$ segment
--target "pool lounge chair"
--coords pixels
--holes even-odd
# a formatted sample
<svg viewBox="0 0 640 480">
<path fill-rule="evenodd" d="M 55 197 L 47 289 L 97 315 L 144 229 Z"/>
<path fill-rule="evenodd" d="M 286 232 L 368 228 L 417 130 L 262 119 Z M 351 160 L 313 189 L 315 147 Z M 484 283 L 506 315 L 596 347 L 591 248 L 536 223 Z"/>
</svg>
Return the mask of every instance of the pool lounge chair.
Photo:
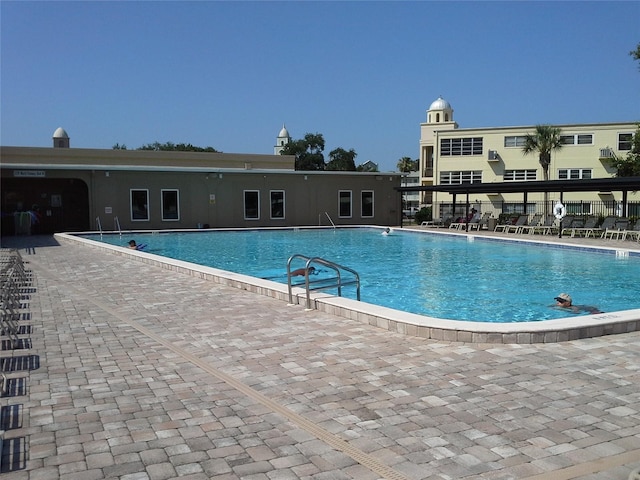
<svg viewBox="0 0 640 480">
<path fill-rule="evenodd" d="M 475 217 L 468 221 L 465 219 L 466 220 L 451 223 L 449 226 L 450 229 L 465 230 L 467 225 L 468 223 L 469 225 L 469 229 L 471 229 L 471 225 L 474 225 L 479 223 L 480 221 L 480 217 Z"/>
<path fill-rule="evenodd" d="M 496 232 L 501 231 L 507 234 L 510 229 L 515 229 L 514 232 L 522 225 L 526 224 L 529 215 L 521 215 L 514 221 L 504 224 L 497 225 L 494 231 Z"/>
<path fill-rule="evenodd" d="M 527 233 L 527 234 L 531 233 L 530 231 L 541 223 L 543 216 L 542 214 L 534 214 L 532 218 L 524 225 L 522 225 L 517 229 L 516 233 L 522 234 Z"/>
<path fill-rule="evenodd" d="M 640 242 L 640 218 L 639 218 L 631 229 L 625 229 L 622 234 L 622 240 L 626 240 L 628 238 Z"/>
<path fill-rule="evenodd" d="M 623 233 L 628 227 L 630 221 L 626 218 L 618 218 L 615 222 L 614 226 L 611 228 L 606 228 L 602 234 L 600 238 L 613 240 L 615 236 L 616 241 L 622 239 Z"/>
<path fill-rule="evenodd" d="M 556 219 L 554 215 L 547 215 L 541 223 L 537 226 L 527 229 L 527 233 L 532 234 L 550 234 L 554 233 Z"/>
<path fill-rule="evenodd" d="M 490 216 L 491 218 L 491 213 L 489 212 L 485 212 L 479 220 L 478 222 L 470 222 L 469 225 L 469 229 L 470 231 L 475 229 L 479 231 L 479 230 L 483 230 L 486 227 L 488 227 L 488 223 Z"/>
<path fill-rule="evenodd" d="M 575 219 L 570 227 L 566 227 L 563 232 L 568 229 L 572 238 L 576 236 L 583 236 L 588 237 L 590 233 L 593 233 L 598 221 L 598 217 L 594 216 L 588 216 L 582 225 L 577 224 Z M 580 223 L 582 223 L 582 219 L 580 219 Z"/>
</svg>

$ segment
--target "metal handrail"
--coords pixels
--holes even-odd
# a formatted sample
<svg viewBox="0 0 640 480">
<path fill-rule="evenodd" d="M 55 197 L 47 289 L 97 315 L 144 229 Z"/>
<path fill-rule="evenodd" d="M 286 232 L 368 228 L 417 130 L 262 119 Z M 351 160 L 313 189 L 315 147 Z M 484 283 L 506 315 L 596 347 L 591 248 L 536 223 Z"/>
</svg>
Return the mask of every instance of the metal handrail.
<svg viewBox="0 0 640 480">
<path fill-rule="evenodd" d="M 114 218 L 114 229 L 118 229 L 117 230 L 119 233 L 120 237 L 122 237 L 122 233 L 120 224 L 119 219 L 116 215 Z"/>
<path fill-rule="evenodd" d="M 289 303 L 293 304 L 293 296 L 292 287 L 294 286 L 291 281 L 291 263 L 296 258 L 305 260 L 305 273 L 306 309 L 311 310 L 311 300 L 310 295 L 311 291 L 319 291 L 337 288 L 338 296 L 342 296 L 342 286 L 356 285 L 357 300 L 360 301 L 360 278 L 358 273 L 352 269 L 319 257 L 309 257 L 299 254 L 294 254 L 287 260 L 287 278 L 289 299 Z M 330 268 L 335 272 L 336 277 L 324 278 L 316 280 L 311 280 L 309 276 L 309 267 L 314 264 L 321 265 Z M 343 281 L 341 271 L 349 272 L 354 276 L 353 280 Z"/>
<path fill-rule="evenodd" d="M 329 215 L 328 212 L 324 211 L 326 212 L 324 212 L 327 217 L 332 225 L 334 229 L 336 229 L 336 225 L 335 224 Z"/>
<path fill-rule="evenodd" d="M 102 228 L 101 224 L 100 217 L 96 217 L 96 222 L 98 229 L 100 233 L 100 237 L 102 238 Z"/>
</svg>

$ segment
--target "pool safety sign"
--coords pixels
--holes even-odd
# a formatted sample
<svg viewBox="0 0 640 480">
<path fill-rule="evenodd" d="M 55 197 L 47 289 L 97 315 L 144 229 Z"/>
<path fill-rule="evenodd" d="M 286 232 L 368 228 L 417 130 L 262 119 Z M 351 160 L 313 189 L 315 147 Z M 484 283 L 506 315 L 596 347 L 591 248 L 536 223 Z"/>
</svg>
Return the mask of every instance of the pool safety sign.
<svg viewBox="0 0 640 480">
<path fill-rule="evenodd" d="M 209 201 L 210 205 L 212 205 L 216 203 L 216 195 L 214 194 L 210 194 L 209 197 Z"/>
</svg>

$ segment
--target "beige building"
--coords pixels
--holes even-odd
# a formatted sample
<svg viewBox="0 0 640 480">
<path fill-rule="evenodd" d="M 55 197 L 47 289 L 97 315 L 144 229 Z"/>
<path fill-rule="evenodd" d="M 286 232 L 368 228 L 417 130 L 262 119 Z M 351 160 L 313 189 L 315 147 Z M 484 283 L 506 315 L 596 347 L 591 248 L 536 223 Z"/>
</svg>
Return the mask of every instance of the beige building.
<svg viewBox="0 0 640 480">
<path fill-rule="evenodd" d="M 270 155 L 70 148 L 69 136 L 62 128 L 54 133 L 53 148 L 0 147 L 1 172 L 2 235 L 95 230 L 150 230 L 216 227 L 271 227 L 317 225 L 398 225 L 401 220 L 401 197 L 395 189 L 401 185 L 400 173 L 316 172 L 294 171 L 294 156 Z M 284 126 L 277 138 L 277 146 L 281 146 L 288 135 Z"/>
<path fill-rule="evenodd" d="M 537 152 L 523 155 L 522 148 L 525 136 L 534 131 L 535 126 L 479 128 L 459 128 L 454 119 L 454 111 L 449 102 L 440 97 L 432 103 L 427 111 L 427 121 L 421 124 L 420 151 L 420 181 L 422 186 L 527 181 L 543 180 L 543 170 L 539 163 Z M 548 180 L 566 180 L 613 177 L 615 173 L 607 160 L 613 155 L 625 156 L 631 148 L 631 139 L 638 125 L 633 122 L 620 123 L 555 125 L 562 131 L 563 148 L 552 153 Z M 614 214 L 622 201 L 618 192 L 572 192 L 564 195 L 563 201 L 567 208 L 567 213 L 578 214 Z M 529 213 L 540 212 L 544 201 L 544 193 L 532 193 L 528 195 L 526 212 L 523 212 L 523 196 L 517 193 L 505 194 L 475 194 L 471 201 L 484 211 Z M 434 218 L 463 214 L 463 210 L 452 213 L 452 195 L 444 192 L 422 192 L 422 205 L 432 205 Z M 640 200 L 640 192 L 629 193 L 630 209 L 628 215 L 640 215 L 640 207 L 632 205 Z M 554 202 L 559 199 L 550 195 L 548 202 Z"/>
</svg>

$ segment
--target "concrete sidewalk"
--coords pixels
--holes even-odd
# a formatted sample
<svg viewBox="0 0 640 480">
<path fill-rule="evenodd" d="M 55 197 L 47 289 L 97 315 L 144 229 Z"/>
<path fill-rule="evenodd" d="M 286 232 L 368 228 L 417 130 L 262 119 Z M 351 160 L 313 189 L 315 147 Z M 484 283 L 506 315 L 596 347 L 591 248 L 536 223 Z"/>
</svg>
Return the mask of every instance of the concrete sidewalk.
<svg viewBox="0 0 640 480">
<path fill-rule="evenodd" d="M 34 275 L 34 292 L 29 295 L 28 349 L 2 350 L 4 371 L 25 385 L 0 398 L 4 433 L 2 479 L 237 479 L 265 480 L 284 479 L 543 479 L 626 480 L 633 469 L 640 467 L 640 332 L 551 344 L 513 345 L 447 343 L 396 334 L 360 323 L 213 283 L 82 246 L 59 245 L 50 237 L 2 238 L 3 246 L 18 246 Z"/>
</svg>

